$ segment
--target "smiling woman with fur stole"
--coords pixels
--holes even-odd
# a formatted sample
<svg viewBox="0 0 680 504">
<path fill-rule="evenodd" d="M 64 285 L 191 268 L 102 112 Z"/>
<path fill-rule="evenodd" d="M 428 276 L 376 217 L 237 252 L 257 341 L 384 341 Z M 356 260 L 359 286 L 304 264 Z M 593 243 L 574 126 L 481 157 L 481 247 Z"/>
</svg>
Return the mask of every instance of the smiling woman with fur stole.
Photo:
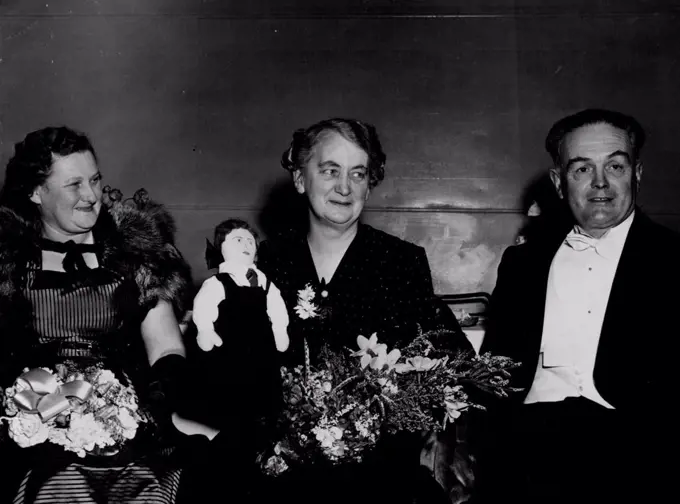
<svg viewBox="0 0 680 504">
<path fill-rule="evenodd" d="M 184 365 L 184 350 L 177 320 L 185 310 L 191 286 L 189 267 L 172 243 L 173 221 L 159 205 L 149 204 L 145 210 L 118 204 L 109 209 L 102 205 L 101 174 L 94 149 L 86 136 L 65 127 L 36 130 L 15 146 L 15 153 L 8 163 L 0 200 L 0 386 L 9 386 L 25 367 L 52 366 L 65 361 L 86 365 L 99 363 L 131 380 L 143 404 L 149 405 L 158 425 L 167 425 Z M 1 501 L 55 503 L 78 497 L 78 502 L 113 502 L 174 503 L 181 469 L 167 455 L 173 448 L 168 445 L 161 455 L 161 438 L 139 435 L 118 453 L 106 457 L 90 455 L 80 460 L 48 442 L 21 449 L 5 438 L 0 447 L 5 468 L 13 468 L 3 475 Z"/>
</svg>

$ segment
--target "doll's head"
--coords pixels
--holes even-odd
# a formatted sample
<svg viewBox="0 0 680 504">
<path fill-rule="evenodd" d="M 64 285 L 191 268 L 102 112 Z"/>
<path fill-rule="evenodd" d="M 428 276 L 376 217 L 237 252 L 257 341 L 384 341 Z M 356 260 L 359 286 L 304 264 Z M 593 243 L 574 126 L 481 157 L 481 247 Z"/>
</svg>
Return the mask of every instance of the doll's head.
<svg viewBox="0 0 680 504">
<path fill-rule="evenodd" d="M 247 267 L 252 266 L 256 258 L 258 234 L 245 220 L 234 218 L 223 221 L 215 227 L 214 242 L 214 246 L 219 249 L 225 262 L 233 262 Z"/>
</svg>

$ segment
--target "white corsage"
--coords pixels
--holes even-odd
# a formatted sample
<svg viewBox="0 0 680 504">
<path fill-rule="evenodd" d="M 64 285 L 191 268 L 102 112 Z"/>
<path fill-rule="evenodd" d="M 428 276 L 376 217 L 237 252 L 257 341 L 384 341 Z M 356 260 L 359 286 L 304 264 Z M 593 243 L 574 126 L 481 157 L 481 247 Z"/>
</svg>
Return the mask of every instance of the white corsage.
<svg viewBox="0 0 680 504">
<path fill-rule="evenodd" d="M 298 303 L 294 308 L 295 312 L 297 313 L 298 317 L 304 320 L 316 317 L 319 315 L 319 307 L 313 301 L 316 295 L 311 285 L 307 284 L 304 289 L 298 291 Z"/>
</svg>

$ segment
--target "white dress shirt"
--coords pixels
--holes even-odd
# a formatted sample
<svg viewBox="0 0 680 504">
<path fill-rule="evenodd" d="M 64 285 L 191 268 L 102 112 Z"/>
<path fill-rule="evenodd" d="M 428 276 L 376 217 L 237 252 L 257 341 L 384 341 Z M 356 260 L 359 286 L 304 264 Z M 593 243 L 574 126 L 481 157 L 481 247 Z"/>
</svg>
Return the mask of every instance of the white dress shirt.
<svg viewBox="0 0 680 504">
<path fill-rule="evenodd" d="M 633 214 L 598 240 L 586 235 L 577 225 L 558 250 L 551 264 L 546 295 L 544 322 L 538 367 L 532 386 L 524 403 L 561 401 L 568 397 L 585 397 L 608 408 L 614 409 L 597 391 L 593 379 L 593 374 L 601 330 L 615 273 L 633 218 Z M 567 243 L 573 238 L 578 241 L 571 245 Z"/>
<path fill-rule="evenodd" d="M 215 275 L 204 281 L 194 300 L 192 317 L 200 334 L 214 332 L 214 323 L 217 319 L 219 313 L 218 306 L 225 298 L 225 292 L 222 284 Z M 288 312 L 279 290 L 272 282 L 267 295 L 267 313 L 271 322 L 277 349 L 283 352 L 288 346 L 288 338 L 287 329 L 289 322 Z M 267 279 L 264 273 L 253 265 L 246 267 L 239 264 L 224 262 L 219 265 L 219 273 L 228 273 L 237 285 L 246 287 L 251 285 L 246 276 L 248 270 L 253 269 L 257 275 L 259 288 L 266 289 Z"/>
</svg>

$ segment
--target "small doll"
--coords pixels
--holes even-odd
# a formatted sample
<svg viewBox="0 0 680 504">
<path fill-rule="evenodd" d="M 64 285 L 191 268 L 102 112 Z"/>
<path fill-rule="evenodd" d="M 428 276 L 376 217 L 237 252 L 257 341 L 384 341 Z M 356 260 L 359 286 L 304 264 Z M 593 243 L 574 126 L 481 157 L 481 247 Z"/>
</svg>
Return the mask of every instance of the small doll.
<svg viewBox="0 0 680 504">
<path fill-rule="evenodd" d="M 204 282 L 194 300 L 192 317 L 197 329 L 197 345 L 203 351 L 199 355 L 201 372 L 216 397 L 227 394 L 230 404 L 240 404 L 241 418 L 260 418 L 274 415 L 281 400 L 281 382 L 279 353 L 287 350 L 289 344 L 288 329 L 289 315 L 279 290 L 254 264 L 257 248 L 257 233 L 247 222 L 239 219 L 229 219 L 216 226 L 213 245 L 207 240 L 206 259 L 209 269 L 218 268 L 218 273 Z M 225 417 L 218 407 L 224 401 L 216 400 L 218 404 L 208 408 L 212 410 L 212 419 L 203 419 L 210 425 L 225 429 Z"/>
<path fill-rule="evenodd" d="M 206 260 L 209 269 L 217 268 L 219 272 L 205 281 L 194 300 L 193 311 L 193 320 L 198 330 L 197 339 L 198 346 L 205 352 L 211 351 L 214 347 L 221 347 L 225 337 L 242 337 L 253 331 L 255 324 L 260 325 L 265 321 L 270 326 L 276 348 L 281 353 L 287 349 L 289 341 L 287 330 L 289 319 L 286 307 L 279 291 L 255 265 L 257 246 L 257 234 L 246 221 L 238 219 L 229 219 L 221 223 L 215 228 L 213 245 L 207 239 Z M 262 298 L 257 307 L 244 306 L 245 311 L 226 310 L 226 305 L 245 304 L 237 297 L 247 297 L 249 302 L 255 301 L 251 298 Z M 247 318 L 244 329 L 247 333 L 241 334 L 236 330 L 237 318 Z M 258 318 L 267 317 L 263 320 L 255 320 L 256 314 L 250 312 L 256 312 Z M 234 318 L 224 318 L 230 311 Z"/>
</svg>

